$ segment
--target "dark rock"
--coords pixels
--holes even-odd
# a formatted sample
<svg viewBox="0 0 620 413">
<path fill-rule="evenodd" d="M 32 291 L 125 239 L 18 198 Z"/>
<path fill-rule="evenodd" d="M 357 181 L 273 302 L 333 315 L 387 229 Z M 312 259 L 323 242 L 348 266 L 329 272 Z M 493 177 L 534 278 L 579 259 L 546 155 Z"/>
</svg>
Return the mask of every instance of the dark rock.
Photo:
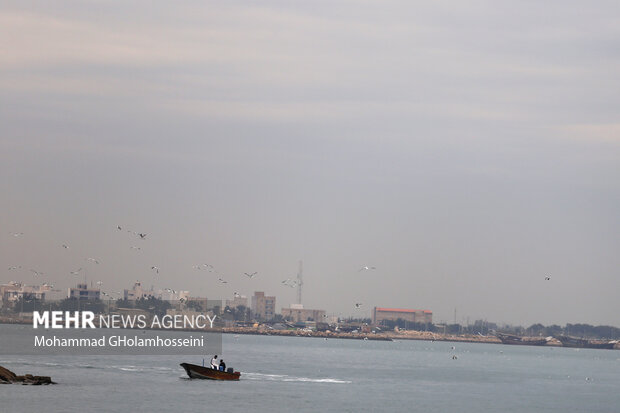
<svg viewBox="0 0 620 413">
<path fill-rule="evenodd" d="M 6 381 L 8 382 L 12 382 L 14 381 L 16 377 L 15 373 L 14 373 L 7 369 L 1 366 L 0 367 L 0 380 Z"/>
<path fill-rule="evenodd" d="M 28 374 L 22 376 L 18 376 L 11 371 L 1 366 L 0 367 L 0 384 L 19 383 L 26 385 L 30 384 L 31 385 L 55 384 L 49 376 L 35 376 Z"/>
</svg>

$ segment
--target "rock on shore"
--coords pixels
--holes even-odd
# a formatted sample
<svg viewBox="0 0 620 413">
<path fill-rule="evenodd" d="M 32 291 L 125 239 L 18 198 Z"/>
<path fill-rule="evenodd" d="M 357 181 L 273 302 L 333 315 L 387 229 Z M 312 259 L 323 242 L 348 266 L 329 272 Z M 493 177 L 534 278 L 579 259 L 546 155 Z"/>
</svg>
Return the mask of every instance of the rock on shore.
<svg viewBox="0 0 620 413">
<path fill-rule="evenodd" d="M 29 384 L 34 385 L 55 384 L 49 376 L 34 376 L 30 374 L 19 376 L 4 367 L 0 366 L 0 384 L 20 383 L 25 385 Z"/>
</svg>

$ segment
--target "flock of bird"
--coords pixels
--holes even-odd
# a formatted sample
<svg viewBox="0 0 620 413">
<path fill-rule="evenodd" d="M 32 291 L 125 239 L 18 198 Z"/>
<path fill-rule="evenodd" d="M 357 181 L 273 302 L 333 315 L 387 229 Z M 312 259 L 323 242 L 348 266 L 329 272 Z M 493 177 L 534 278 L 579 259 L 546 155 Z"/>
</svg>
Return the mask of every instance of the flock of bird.
<svg viewBox="0 0 620 413">
<path fill-rule="evenodd" d="M 212 264 L 204 263 L 191 266 L 193 269 L 217 274 L 219 283 L 228 285 L 228 281 L 215 268 Z M 297 279 L 288 278 L 281 281 L 281 285 L 291 288 L 295 288 L 299 285 Z M 138 232 L 130 230 L 124 230 L 128 233 L 132 234 L 140 240 L 146 240 L 148 234 L 144 232 Z M 85 261 L 94 265 L 100 265 L 101 261 L 97 258 L 91 257 L 86 257 Z M 376 266 L 370 266 L 364 265 L 357 272 L 372 271 L 376 270 Z M 157 277 L 160 273 L 161 267 L 151 264 L 150 269 Z M 254 279 L 259 273 L 256 271 L 252 272 L 244 272 L 243 274 L 249 279 Z M 69 272 L 70 275 L 77 276 L 81 274 L 85 267 L 80 267 L 75 270 Z M 46 275 L 42 271 L 30 269 L 36 278 Z M 110 293 L 101 291 L 103 296 L 111 298 L 111 294 L 118 294 L 120 297 L 121 292 L 116 292 Z M 130 249 L 138 252 L 142 251 L 142 247 L 133 244 Z M 22 232 L 11 232 L 10 235 L 14 237 L 20 237 L 25 234 Z M 21 269 L 21 265 L 8 267 L 9 271 Z M 176 290 L 169 288 L 163 290 L 172 294 L 177 294 Z M 70 250 L 70 246 L 66 243 L 62 243 L 61 247 L 66 250 Z M 359 310 L 363 304 L 355 302 L 354 308 Z M 119 231 L 124 231 L 123 226 L 117 224 L 116 229 Z M 242 297 L 238 292 L 234 292 L 234 298 Z M 97 281 L 97 285 L 100 287 L 103 285 L 103 281 Z M 52 284 L 43 284 L 49 286 Z"/>
<path fill-rule="evenodd" d="M 225 279 L 222 274 L 218 272 L 212 264 L 203 263 L 194 265 L 192 268 L 200 271 L 206 271 L 210 273 L 215 273 L 218 277 L 219 284 L 228 284 L 228 280 Z M 291 288 L 296 288 L 299 282 L 291 277 L 281 281 L 281 285 Z M 147 237 L 147 233 L 141 232 L 137 232 L 130 230 L 125 231 L 144 241 Z M 363 265 L 357 272 L 373 271 L 377 270 L 376 266 Z M 98 259 L 93 257 L 88 257 L 84 260 L 97 266 L 102 262 Z M 254 279 L 258 274 L 257 270 L 253 272 L 245 272 L 242 274 L 250 279 Z M 46 273 L 33 269 L 29 269 L 35 277 L 42 277 Z M 69 272 L 70 275 L 77 276 L 84 270 L 82 266 L 77 269 Z M 151 264 L 150 269 L 158 276 L 160 273 L 160 267 Z M 24 232 L 9 232 L 12 237 L 20 237 L 24 236 Z M 21 265 L 8 266 L 8 270 L 11 271 L 22 269 Z M 356 302 L 353 307 L 357 310 L 361 309 L 364 304 Z M 141 251 L 142 247 L 133 245 L 129 248 L 136 251 Z M 178 291 L 165 287 L 164 291 L 174 294 Z M 71 249 L 67 243 L 62 243 L 61 247 L 66 250 Z M 122 225 L 117 225 L 117 231 L 123 231 Z M 551 276 L 545 276 L 544 281 L 551 281 Z M 97 281 L 97 285 L 101 287 L 104 283 L 101 281 Z M 234 297 L 240 297 L 239 292 L 234 292 Z M 110 297 L 109 293 L 101 292 L 105 296 Z M 54 286 L 51 284 L 44 284 L 45 286 Z"/>
</svg>

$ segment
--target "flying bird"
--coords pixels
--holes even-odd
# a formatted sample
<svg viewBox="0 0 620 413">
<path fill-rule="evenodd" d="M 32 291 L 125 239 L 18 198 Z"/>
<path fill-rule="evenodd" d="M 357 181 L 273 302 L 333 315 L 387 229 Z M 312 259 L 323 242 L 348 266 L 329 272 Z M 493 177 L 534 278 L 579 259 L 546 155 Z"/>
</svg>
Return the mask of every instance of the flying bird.
<svg viewBox="0 0 620 413">
<path fill-rule="evenodd" d="M 10 234 L 14 237 L 18 237 L 24 234 L 22 233 L 24 232 L 13 233 L 11 232 Z"/>
<path fill-rule="evenodd" d="M 100 280 L 95 283 L 99 286 L 103 285 L 103 282 Z"/>
<path fill-rule="evenodd" d="M 234 297 L 237 298 L 241 297 L 239 293 L 238 292 L 234 292 Z"/>
<path fill-rule="evenodd" d="M 117 225 L 117 228 L 119 231 L 123 229 L 122 228 L 120 225 Z"/>
<path fill-rule="evenodd" d="M 289 278 L 290 279 L 282 280 L 284 281 L 280 282 L 288 287 L 293 288 L 297 285 L 296 281 L 294 281 Z"/>
<path fill-rule="evenodd" d="M 147 235 L 146 233 L 141 233 L 137 234 L 139 235 L 141 239 L 145 239 Z"/>
<path fill-rule="evenodd" d="M 361 303 L 355 303 L 355 308 L 357 309 L 361 308 L 363 304 Z"/>
<path fill-rule="evenodd" d="M 62 244 L 62 247 L 65 249 L 69 249 L 69 246 L 66 244 Z"/>
<path fill-rule="evenodd" d="M 208 264 L 204 263 L 206 264 L 202 264 L 194 265 L 193 268 L 196 269 L 200 270 L 205 269 L 209 271 L 209 272 L 213 272 L 214 268 L 213 265 Z"/>
<path fill-rule="evenodd" d="M 365 266 L 361 267 L 358 271 L 359 272 L 367 270 L 376 270 L 376 267 L 372 266 Z"/>
<path fill-rule="evenodd" d="M 34 273 L 35 276 L 41 276 L 45 274 L 42 272 L 37 271 L 33 269 L 30 269 L 30 271 Z"/>
<path fill-rule="evenodd" d="M 250 278 L 253 278 L 256 274 L 257 276 L 257 272 L 254 272 L 250 274 L 246 272 L 244 274 Z"/>
<path fill-rule="evenodd" d="M 218 279 L 220 282 L 225 284 L 226 283 L 228 282 L 224 280 L 225 279 L 219 278 Z"/>
<path fill-rule="evenodd" d="M 140 251 L 141 249 L 140 247 L 134 246 L 129 247 L 134 250 Z"/>
<path fill-rule="evenodd" d="M 97 259 L 93 258 L 88 258 L 85 260 L 93 262 L 96 264 L 100 264 L 100 263 Z"/>
<path fill-rule="evenodd" d="M 21 265 L 19 266 L 14 266 L 8 267 L 9 272 L 10 270 L 14 270 L 20 268 L 20 269 L 22 268 Z"/>
<path fill-rule="evenodd" d="M 82 272 L 82 268 L 80 267 L 79 269 L 75 271 L 71 271 L 70 274 L 74 275 L 78 275 L 81 270 Z"/>
<path fill-rule="evenodd" d="M 152 266 L 151 269 L 156 271 L 157 274 L 159 274 L 159 268 L 156 266 Z"/>
<path fill-rule="evenodd" d="M 545 276 L 545 280 L 548 280 L 546 281 L 550 280 L 550 276 Z"/>
</svg>

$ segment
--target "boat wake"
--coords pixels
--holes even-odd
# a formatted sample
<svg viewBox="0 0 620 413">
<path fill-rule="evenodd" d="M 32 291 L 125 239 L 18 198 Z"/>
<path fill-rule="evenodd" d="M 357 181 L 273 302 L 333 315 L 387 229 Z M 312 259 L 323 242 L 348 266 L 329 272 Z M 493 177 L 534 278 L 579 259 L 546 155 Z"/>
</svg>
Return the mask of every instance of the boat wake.
<svg viewBox="0 0 620 413">
<path fill-rule="evenodd" d="M 8 365 L 29 366 L 61 367 L 80 369 L 114 370 L 117 370 L 127 372 L 143 372 L 167 374 L 177 370 L 167 367 L 137 366 L 131 365 L 96 365 L 76 363 L 64 363 L 42 362 L 34 362 L 18 359 L 19 360 L 8 361 L 0 360 L 0 363 L 4 363 Z"/>
<path fill-rule="evenodd" d="M 242 378 L 252 380 L 278 381 L 285 382 L 299 382 L 322 383 L 347 384 L 353 383 L 350 381 L 331 378 L 316 378 L 298 377 L 286 375 L 269 374 L 253 373 L 242 372 Z"/>
</svg>

